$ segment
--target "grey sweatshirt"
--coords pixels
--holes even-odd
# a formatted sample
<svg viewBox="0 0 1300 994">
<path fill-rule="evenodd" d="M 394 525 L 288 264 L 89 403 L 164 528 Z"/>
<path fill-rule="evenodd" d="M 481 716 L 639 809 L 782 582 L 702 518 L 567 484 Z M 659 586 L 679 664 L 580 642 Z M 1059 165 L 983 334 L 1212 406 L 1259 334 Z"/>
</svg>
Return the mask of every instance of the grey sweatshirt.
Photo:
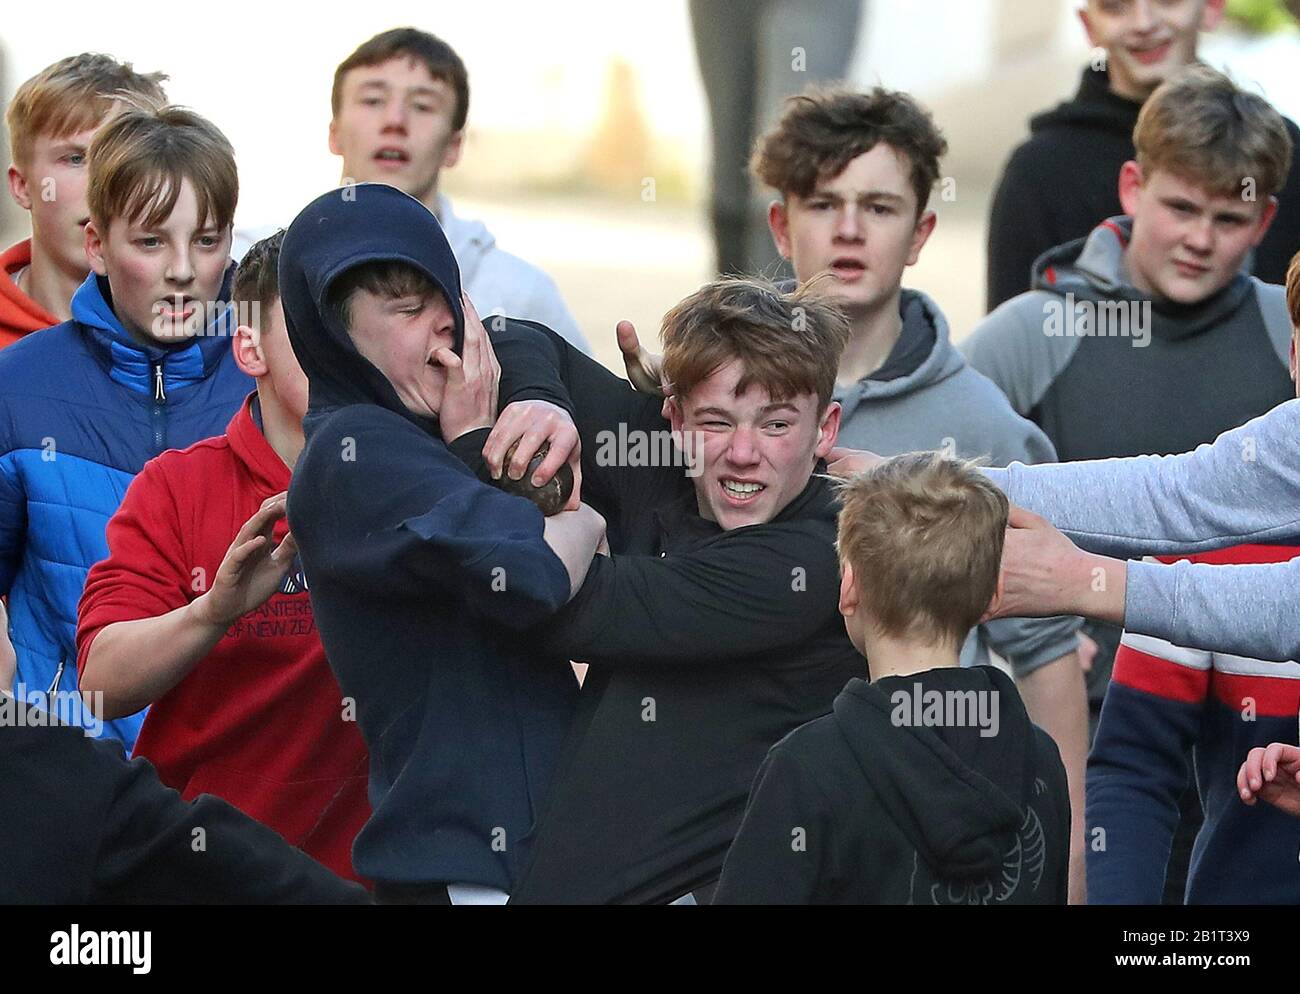
<svg viewBox="0 0 1300 994">
<path fill-rule="evenodd" d="M 889 455 L 912 451 L 944 450 L 963 458 L 983 458 L 1000 467 L 1017 460 L 1031 463 L 1056 460 L 1052 445 L 1040 429 L 1014 412 L 997 386 L 969 366 L 950 342 L 947 322 L 935 303 L 926 294 L 904 289 L 900 302 L 904 330 L 881 370 L 847 387 L 838 387 L 834 396 L 843 409 L 838 445 Z M 1076 649 L 1079 618 L 1061 617 L 1045 619 L 1002 619 L 979 626 L 963 646 L 962 665 L 989 663 L 989 648 L 1007 659 L 1019 678 Z"/>
<path fill-rule="evenodd" d="M 960 346 L 971 364 L 1001 387 L 1017 412 L 1035 422 L 1050 438 L 1061 461 L 1185 452 L 1295 396 L 1287 371 L 1291 327 L 1283 287 L 1262 283 L 1243 270 L 1218 292 L 1192 305 L 1145 297 L 1130 281 L 1126 250 L 1133 222 L 1122 215 L 1103 222 L 1087 237 L 1046 252 L 1036 263 L 1032 291 L 1016 296 L 984 319 Z"/>
<path fill-rule="evenodd" d="M 1300 540 L 1300 401 L 1292 400 L 1188 453 L 1030 466 L 1020 464 L 985 471 L 1015 503 L 1049 519 L 1085 550 L 1117 557 L 1200 552 L 1250 542 L 1294 543 Z M 1286 563 L 1255 565 L 1164 564 L 1137 562 L 1128 563 L 1125 624 L 1128 630 L 1209 651 L 1277 661 L 1300 658 L 1300 558 Z"/>
</svg>

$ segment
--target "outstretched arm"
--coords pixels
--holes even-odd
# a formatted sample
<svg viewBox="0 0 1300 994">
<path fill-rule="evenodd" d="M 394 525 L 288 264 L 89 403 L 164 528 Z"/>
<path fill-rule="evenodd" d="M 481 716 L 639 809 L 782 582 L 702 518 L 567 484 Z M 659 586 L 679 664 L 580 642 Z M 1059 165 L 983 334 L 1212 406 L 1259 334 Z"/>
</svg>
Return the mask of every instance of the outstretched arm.
<svg viewBox="0 0 1300 994">
<path fill-rule="evenodd" d="M 1123 625 L 1130 631 L 1216 652 L 1279 661 L 1300 658 L 1300 617 L 1293 608 L 1300 587 L 1300 559 L 1274 564 L 1225 566 L 1183 562 L 1171 564 L 1121 561 L 1080 550 L 1046 520 L 1014 506 L 1004 548 L 1000 590 L 987 617 L 1075 614 Z"/>
</svg>

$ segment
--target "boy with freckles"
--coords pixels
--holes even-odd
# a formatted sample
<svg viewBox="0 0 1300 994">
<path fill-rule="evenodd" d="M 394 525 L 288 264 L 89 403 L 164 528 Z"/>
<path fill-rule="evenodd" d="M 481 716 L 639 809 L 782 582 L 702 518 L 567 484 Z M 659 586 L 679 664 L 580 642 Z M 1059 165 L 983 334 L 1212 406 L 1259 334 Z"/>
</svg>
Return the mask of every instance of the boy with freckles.
<svg viewBox="0 0 1300 994">
<path fill-rule="evenodd" d="M 249 377 L 236 366 L 229 345 L 230 230 L 239 192 L 232 146 L 214 125 L 188 109 L 124 111 L 96 135 L 91 147 L 84 246 L 91 271 L 71 300 L 71 319 L 0 351 L 0 589 L 9 596 L 10 634 L 18 658 L 14 696 L 40 703 L 56 692 L 78 702 L 75 633 L 77 606 L 88 568 L 106 555 L 105 526 L 133 477 L 152 456 L 221 432 L 253 386 Z M 103 724 L 104 732 L 129 749 L 144 717 L 139 714 Z M 97 727 L 91 713 L 63 707 L 89 727 Z"/>
</svg>

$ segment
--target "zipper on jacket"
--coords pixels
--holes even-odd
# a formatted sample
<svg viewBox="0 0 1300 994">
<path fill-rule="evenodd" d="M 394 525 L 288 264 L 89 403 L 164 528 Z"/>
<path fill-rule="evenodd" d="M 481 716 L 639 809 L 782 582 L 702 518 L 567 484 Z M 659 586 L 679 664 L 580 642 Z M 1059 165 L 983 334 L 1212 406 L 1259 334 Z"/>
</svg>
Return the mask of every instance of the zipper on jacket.
<svg viewBox="0 0 1300 994">
<path fill-rule="evenodd" d="M 166 395 L 164 381 L 163 363 L 160 361 L 153 364 L 154 380 L 154 402 L 151 413 L 151 419 L 154 435 L 154 455 L 160 454 L 165 449 L 165 415 Z"/>
<path fill-rule="evenodd" d="M 52 682 L 46 693 L 47 702 L 57 690 L 66 667 L 66 658 L 61 658 Z M 51 704 L 50 711 L 56 711 L 55 707 Z"/>
</svg>

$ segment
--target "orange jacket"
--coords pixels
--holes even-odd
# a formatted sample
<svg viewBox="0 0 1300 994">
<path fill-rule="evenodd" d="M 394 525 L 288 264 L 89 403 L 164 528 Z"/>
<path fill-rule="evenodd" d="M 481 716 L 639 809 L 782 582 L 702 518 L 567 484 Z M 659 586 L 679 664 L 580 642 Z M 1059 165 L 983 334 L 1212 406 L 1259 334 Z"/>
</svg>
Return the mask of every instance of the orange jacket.
<svg viewBox="0 0 1300 994">
<path fill-rule="evenodd" d="M 30 238 L 17 243 L 0 255 L 0 348 L 4 348 L 27 334 L 59 323 L 58 319 L 26 294 L 14 283 L 12 275 L 31 263 L 31 245 Z"/>
</svg>

